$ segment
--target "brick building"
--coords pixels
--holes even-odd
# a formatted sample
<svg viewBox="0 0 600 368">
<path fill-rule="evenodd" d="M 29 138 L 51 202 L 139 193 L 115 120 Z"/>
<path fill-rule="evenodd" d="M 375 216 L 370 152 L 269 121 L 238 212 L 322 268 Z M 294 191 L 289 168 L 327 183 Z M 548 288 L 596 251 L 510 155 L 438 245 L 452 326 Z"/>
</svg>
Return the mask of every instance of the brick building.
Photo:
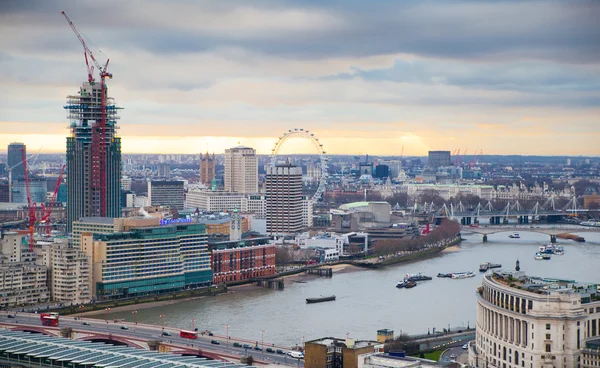
<svg viewBox="0 0 600 368">
<path fill-rule="evenodd" d="M 245 280 L 247 279 L 271 276 L 276 273 L 275 266 L 275 245 L 268 244 L 268 238 L 252 238 L 239 241 L 208 242 L 211 250 L 211 265 L 213 272 L 213 284 Z"/>
</svg>

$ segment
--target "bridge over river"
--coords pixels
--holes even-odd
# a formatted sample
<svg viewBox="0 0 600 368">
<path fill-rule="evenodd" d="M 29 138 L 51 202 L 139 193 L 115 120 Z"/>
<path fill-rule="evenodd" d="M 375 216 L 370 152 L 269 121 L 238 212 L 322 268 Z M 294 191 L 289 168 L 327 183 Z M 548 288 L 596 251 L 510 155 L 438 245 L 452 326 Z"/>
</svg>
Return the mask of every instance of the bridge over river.
<svg viewBox="0 0 600 368">
<path fill-rule="evenodd" d="M 556 241 L 556 236 L 560 234 L 585 233 L 600 233 L 600 227 L 588 227 L 568 225 L 558 226 L 551 226 L 547 227 L 531 225 L 532 226 L 517 225 L 513 226 L 507 225 L 502 226 L 502 225 L 493 226 L 493 225 L 470 226 L 463 225 L 461 231 L 465 233 L 473 233 L 482 234 L 485 242 L 487 239 L 487 235 L 505 232 L 519 233 L 524 232 L 529 232 L 545 234 L 549 235 L 551 243 Z"/>
</svg>

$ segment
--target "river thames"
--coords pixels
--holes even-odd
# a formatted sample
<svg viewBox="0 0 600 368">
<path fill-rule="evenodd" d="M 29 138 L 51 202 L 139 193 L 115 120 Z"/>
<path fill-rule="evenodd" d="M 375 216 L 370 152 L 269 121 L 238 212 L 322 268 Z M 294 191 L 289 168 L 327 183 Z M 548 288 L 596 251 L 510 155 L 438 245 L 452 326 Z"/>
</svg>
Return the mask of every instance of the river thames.
<svg viewBox="0 0 600 368">
<path fill-rule="evenodd" d="M 362 270 L 338 273 L 329 279 L 321 278 L 310 279 L 307 283 L 287 283 L 284 291 L 255 288 L 189 301 L 180 301 L 175 304 L 138 309 L 137 322 L 160 325 L 163 313 L 165 326 L 184 329 L 192 329 L 192 318 L 198 330 L 208 329 L 217 334 L 225 335 L 227 324 L 229 335 L 261 342 L 261 330 L 264 330 L 264 342 L 293 346 L 302 342 L 325 336 L 345 337 L 348 332 L 351 337 L 374 340 L 378 329 L 393 329 L 396 334 L 403 332 L 411 334 L 427 333 L 428 329 L 435 327 L 439 330 L 448 326 L 473 326 L 476 315 L 475 290 L 480 284 L 483 273 L 478 272 L 479 263 L 486 261 L 502 264 L 504 269 L 514 269 L 516 259 L 520 260 L 521 270 L 531 275 L 600 283 L 600 233 L 581 233 L 587 240 L 583 244 L 559 239 L 559 245 L 565 246 L 564 256 L 553 256 L 550 261 L 536 261 L 533 256 L 538 247 L 549 241 L 549 235 L 521 232 L 521 239 L 508 239 L 509 231 L 488 236 L 488 243 L 482 243 L 482 235 L 464 233 L 460 250 L 444 253 L 434 258 L 377 270 Z M 419 282 L 416 288 L 409 289 L 396 289 L 395 285 L 405 274 L 419 272 L 433 277 L 432 281 Z M 457 272 L 474 271 L 477 277 L 457 280 L 434 277 L 439 273 Z M 333 294 L 337 296 L 337 301 L 307 305 L 304 298 Z M 131 311 L 110 313 L 109 318 L 121 318 L 132 321 Z"/>
</svg>

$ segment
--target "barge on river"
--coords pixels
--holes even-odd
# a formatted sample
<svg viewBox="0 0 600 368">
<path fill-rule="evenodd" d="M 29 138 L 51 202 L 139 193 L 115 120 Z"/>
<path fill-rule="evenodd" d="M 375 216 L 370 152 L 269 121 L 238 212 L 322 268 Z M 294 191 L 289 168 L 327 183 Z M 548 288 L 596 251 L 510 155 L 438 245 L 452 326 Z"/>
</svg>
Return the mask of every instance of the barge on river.
<svg viewBox="0 0 600 368">
<path fill-rule="evenodd" d="M 331 301 L 335 301 L 336 297 L 335 295 L 330 295 L 332 296 L 324 296 L 313 298 L 306 298 L 306 302 L 309 304 L 316 303 Z"/>
</svg>

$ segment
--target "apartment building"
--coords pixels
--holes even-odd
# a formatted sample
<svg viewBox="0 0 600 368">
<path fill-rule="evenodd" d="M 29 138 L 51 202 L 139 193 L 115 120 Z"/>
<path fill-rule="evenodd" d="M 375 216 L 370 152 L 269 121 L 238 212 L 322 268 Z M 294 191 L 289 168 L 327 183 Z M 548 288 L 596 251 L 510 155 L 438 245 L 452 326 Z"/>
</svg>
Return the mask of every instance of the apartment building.
<svg viewBox="0 0 600 368">
<path fill-rule="evenodd" d="M 5 232 L 0 234 L 0 308 L 5 308 L 21 306 L 45 302 L 49 300 L 49 294 L 47 284 L 47 268 L 42 265 L 36 264 L 37 258 L 36 254 L 30 251 L 26 240 L 26 236 L 13 232 Z"/>
<path fill-rule="evenodd" d="M 266 222 L 268 234 L 283 234 L 298 233 L 303 227 L 302 179 L 302 168 L 287 164 L 267 168 L 266 184 L 267 206 Z"/>
<path fill-rule="evenodd" d="M 276 246 L 272 244 L 268 244 L 268 238 L 253 238 L 240 240 L 216 242 L 210 244 L 211 252 L 211 263 L 213 271 L 213 283 L 218 284 L 218 283 L 238 281 L 254 278 L 271 276 L 276 273 L 275 266 L 275 250 Z"/>
<path fill-rule="evenodd" d="M 184 199 L 185 201 L 184 185 L 183 181 L 153 181 L 148 181 L 148 196 L 151 206 L 158 206 L 156 205 L 168 206 L 173 209 L 181 210 L 184 209 Z"/>
<path fill-rule="evenodd" d="M 224 189 L 226 192 L 247 193 L 254 193 L 258 192 L 258 162 L 255 149 L 243 146 L 238 146 L 225 150 L 224 161 Z"/>
</svg>

